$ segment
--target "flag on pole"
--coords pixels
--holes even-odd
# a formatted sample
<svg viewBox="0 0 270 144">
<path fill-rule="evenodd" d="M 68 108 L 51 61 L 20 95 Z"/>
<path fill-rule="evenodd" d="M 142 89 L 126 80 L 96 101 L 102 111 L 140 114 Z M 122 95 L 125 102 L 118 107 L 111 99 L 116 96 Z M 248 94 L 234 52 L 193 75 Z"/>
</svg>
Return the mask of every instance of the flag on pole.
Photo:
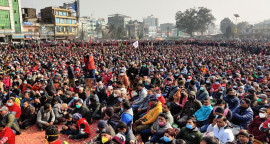
<svg viewBox="0 0 270 144">
<path fill-rule="evenodd" d="M 137 41 L 133 43 L 134 48 L 137 48 L 139 44 L 138 45 L 138 41 Z"/>
</svg>

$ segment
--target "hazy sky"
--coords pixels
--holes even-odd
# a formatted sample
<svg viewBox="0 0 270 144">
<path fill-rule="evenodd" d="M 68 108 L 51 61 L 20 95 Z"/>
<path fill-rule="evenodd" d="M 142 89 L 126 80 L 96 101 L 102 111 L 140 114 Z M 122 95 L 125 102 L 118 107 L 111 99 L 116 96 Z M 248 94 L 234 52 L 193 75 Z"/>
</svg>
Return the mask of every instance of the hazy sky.
<svg viewBox="0 0 270 144">
<path fill-rule="evenodd" d="M 142 21 L 142 18 L 148 16 L 152 14 L 159 18 L 160 23 L 164 23 L 168 22 L 175 23 L 175 13 L 180 10 L 183 11 L 189 8 L 200 7 L 206 7 L 212 10 L 212 12 L 216 19 L 216 24 L 219 24 L 222 19 L 226 17 L 233 19 L 234 18 L 233 14 L 239 14 L 240 16 L 239 21 L 247 21 L 252 24 L 260 22 L 265 20 L 270 19 L 270 0 L 80 0 L 81 12 L 81 16 L 91 16 L 92 13 L 95 18 L 103 17 L 101 18 L 107 18 L 108 15 L 117 13 L 122 14 L 129 16 L 134 20 L 135 19 Z M 21 0 L 22 4 L 22 7 L 26 7 L 37 8 L 37 12 L 40 12 L 39 9 L 49 6 L 58 6 L 65 2 L 70 2 L 73 0 Z"/>
</svg>

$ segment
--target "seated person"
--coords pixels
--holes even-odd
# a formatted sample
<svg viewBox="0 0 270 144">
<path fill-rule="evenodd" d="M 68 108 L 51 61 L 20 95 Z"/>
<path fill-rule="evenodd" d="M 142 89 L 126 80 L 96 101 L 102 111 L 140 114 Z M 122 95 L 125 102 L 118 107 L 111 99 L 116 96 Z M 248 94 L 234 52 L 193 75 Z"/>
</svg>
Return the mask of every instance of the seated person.
<svg viewBox="0 0 270 144">
<path fill-rule="evenodd" d="M 100 105 L 99 100 L 97 96 L 98 95 L 93 95 L 95 96 L 89 95 L 91 96 L 87 97 L 83 104 L 89 109 L 89 114 L 90 124 L 91 122 L 92 124 L 93 120 L 97 120 L 101 118 L 101 103 Z"/>
<path fill-rule="evenodd" d="M 129 128 L 126 124 L 127 123 L 125 123 L 121 121 L 121 122 L 118 123 L 117 127 L 117 131 L 120 133 L 124 134 L 126 137 L 126 142 L 124 143 L 129 144 L 135 144 L 136 139 L 132 131 L 133 130 Z"/>
<path fill-rule="evenodd" d="M 11 98 L 7 101 L 7 105 L 6 106 L 8 107 L 10 114 L 11 112 L 14 116 L 15 114 L 15 118 L 18 119 L 20 118 L 21 112 L 20 106 L 19 106 L 15 103 L 14 98 Z"/>
<path fill-rule="evenodd" d="M 88 120 L 89 120 L 89 109 L 84 105 L 82 100 L 81 99 L 76 102 L 76 107 L 73 112 L 73 114 L 76 113 L 78 113 L 82 115 L 82 117 Z"/>
<path fill-rule="evenodd" d="M 33 102 L 33 100 L 30 96 L 30 93 L 29 92 L 25 92 L 24 95 L 24 100 L 23 98 L 21 102 L 21 106 L 22 108 L 23 104 L 24 101 L 28 101 L 29 103 Z"/>
<path fill-rule="evenodd" d="M 151 128 L 152 138 L 151 136 L 150 142 L 152 143 L 156 143 L 164 134 L 166 129 L 171 128 L 172 128 L 168 120 L 168 117 L 164 114 L 160 113 L 162 114 L 159 114 L 158 119 L 158 125 L 153 125 Z M 155 122 L 154 124 L 156 124 Z"/>
<path fill-rule="evenodd" d="M 76 107 L 76 102 L 80 100 L 81 100 L 76 92 L 73 96 L 73 98 L 68 104 L 68 108 L 72 110 L 74 110 Z"/>
<path fill-rule="evenodd" d="M 197 110 L 193 116 L 195 116 L 197 120 L 197 126 L 200 127 L 203 125 L 207 124 L 208 122 L 208 118 L 212 110 L 213 109 L 211 105 L 210 98 L 205 98 L 204 101 L 204 105 L 198 110 Z"/>
<path fill-rule="evenodd" d="M 107 128 L 102 129 L 101 134 L 101 140 L 103 144 L 112 144 L 113 143 L 112 140 L 113 138 L 111 133 L 111 129 L 109 127 L 105 127 Z"/>
<path fill-rule="evenodd" d="M 232 125 L 234 129 L 234 134 L 236 134 L 240 131 L 239 130 L 243 129 L 247 129 L 249 125 L 253 118 L 253 112 L 250 106 L 251 102 L 249 99 L 245 98 L 241 100 L 240 105 L 241 106 L 236 107 L 232 112 L 233 116 L 231 122 L 236 125 Z M 239 127 L 240 125 L 240 129 Z"/>
<path fill-rule="evenodd" d="M 18 121 L 19 121 L 19 124 L 22 129 L 27 129 L 32 125 L 34 125 L 36 121 L 35 116 L 35 108 L 30 105 L 29 102 L 30 101 L 24 101 L 23 104 L 21 111 L 22 112 L 20 117 Z"/>
<path fill-rule="evenodd" d="M 254 102 L 253 106 L 251 106 L 254 113 L 254 116 L 258 116 L 259 114 L 260 109 L 263 108 L 268 108 L 269 106 L 267 102 L 267 98 L 268 99 L 266 95 L 265 94 L 261 94 L 259 95 L 258 96 L 258 100 Z"/>
<path fill-rule="evenodd" d="M 173 128 L 169 128 L 165 130 L 164 135 L 164 136 L 159 139 L 158 143 L 167 144 L 186 144 L 186 143 L 182 141 L 184 140 L 180 140 L 180 142 L 177 142 L 176 138 L 175 140 L 176 134 L 176 133 L 174 129 Z"/>
<path fill-rule="evenodd" d="M 201 133 L 196 126 L 196 122 L 198 122 L 193 117 L 189 117 L 187 120 L 186 127 L 183 127 L 178 134 L 177 133 L 176 139 L 182 139 L 188 144 L 196 144 L 200 143 L 201 137 L 202 139 L 202 135 Z"/>
<path fill-rule="evenodd" d="M 110 129 L 112 137 L 113 136 L 115 136 L 115 132 L 111 126 L 107 124 L 107 122 L 103 120 L 99 120 L 97 124 L 97 132 L 96 130 L 97 136 L 96 135 L 93 139 L 94 142 L 99 143 L 101 142 L 101 133 L 103 129 L 108 127 Z"/>
<path fill-rule="evenodd" d="M 251 139 L 251 135 L 246 131 L 248 130 L 241 130 L 237 136 L 237 140 L 236 143 L 239 144 L 254 144 L 252 143 L 256 144 L 254 143 L 256 142 Z"/>
<path fill-rule="evenodd" d="M 0 142 L 3 144 L 7 144 L 5 143 L 10 144 L 15 144 L 15 135 L 11 128 L 7 126 L 6 122 L 4 121 L 0 121 Z"/>
<path fill-rule="evenodd" d="M 66 135 L 71 135 L 77 133 L 74 131 L 76 130 L 71 127 L 75 124 L 74 123 L 72 119 L 72 114 L 69 113 L 65 115 L 66 122 L 64 126 L 62 126 L 62 130 L 59 132 Z"/>
<path fill-rule="evenodd" d="M 45 104 L 43 108 L 40 109 L 37 115 L 37 125 L 41 130 L 45 130 L 48 126 L 53 125 L 53 124 L 55 120 L 55 116 L 53 111 L 52 108 L 51 104 L 47 104 L 49 103 Z"/>
<path fill-rule="evenodd" d="M 248 132 L 253 135 L 255 139 L 263 142 L 264 140 L 265 142 L 265 138 L 266 134 L 258 129 L 260 128 L 260 127 L 263 122 L 266 121 L 266 120 L 268 117 L 267 109 L 265 108 L 261 108 L 259 112 L 259 116 L 256 116 L 251 122 L 248 127 Z"/>
<path fill-rule="evenodd" d="M 68 143 L 64 141 L 65 142 L 60 141 L 59 138 L 59 134 L 58 127 L 54 125 L 50 125 L 47 129 L 46 127 L 45 136 L 45 138 L 48 143 L 51 144 L 68 144 Z"/>
<path fill-rule="evenodd" d="M 72 118 L 75 123 L 76 121 L 76 127 L 72 126 L 71 128 L 73 128 L 76 132 L 75 134 L 68 136 L 69 139 L 73 139 L 78 140 L 88 138 L 90 135 L 90 127 L 88 123 L 85 118 L 83 118 L 81 114 L 77 113 L 76 113 L 72 115 Z"/>
<path fill-rule="evenodd" d="M 133 112 L 131 107 L 128 101 L 127 100 L 123 100 L 121 104 L 121 108 L 123 112 L 120 117 L 121 117 L 121 121 L 124 122 L 129 126 L 131 126 L 133 119 Z"/>
<path fill-rule="evenodd" d="M 52 109 L 53 109 L 55 116 L 55 123 L 59 123 L 60 121 L 60 123 L 65 121 L 64 115 L 68 112 L 66 111 L 68 107 L 66 103 L 61 104 L 59 103 L 58 103 L 54 105 Z"/>
<path fill-rule="evenodd" d="M 105 116 L 104 120 L 107 120 L 107 124 L 111 126 L 112 127 L 114 131 L 116 131 L 116 127 L 118 123 L 119 123 L 121 118 L 120 117 L 120 116 L 114 113 L 114 109 L 112 107 L 108 107 L 107 109 L 106 107 Z"/>
<path fill-rule="evenodd" d="M 7 107 L 5 106 L 3 106 L 0 110 L 1 117 L 1 121 L 4 121 L 6 124 L 6 126 L 11 128 L 15 135 L 17 134 L 17 135 L 21 134 L 21 130 L 19 126 L 18 122 L 14 115 L 9 112 Z"/>
<path fill-rule="evenodd" d="M 118 144 L 121 143 L 119 144 L 124 144 L 126 140 L 125 134 L 124 136 L 122 133 L 117 133 L 113 138 L 112 140 L 113 144 L 116 144 L 114 143 Z"/>
<path fill-rule="evenodd" d="M 150 97 L 151 108 L 152 106 L 153 108 L 149 110 L 149 112 L 145 114 L 142 118 L 138 119 L 135 123 L 136 126 L 134 130 L 136 130 L 140 132 L 142 130 L 150 128 L 158 116 L 161 111 L 162 113 L 162 106 L 161 102 L 159 102 L 157 97 L 154 95 Z"/>
</svg>

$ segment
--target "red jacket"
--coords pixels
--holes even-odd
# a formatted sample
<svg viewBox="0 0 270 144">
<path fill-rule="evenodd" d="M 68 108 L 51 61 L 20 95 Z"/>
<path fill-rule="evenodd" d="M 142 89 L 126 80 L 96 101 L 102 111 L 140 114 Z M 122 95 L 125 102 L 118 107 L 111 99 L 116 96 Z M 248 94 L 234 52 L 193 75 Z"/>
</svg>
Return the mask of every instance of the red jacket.
<svg viewBox="0 0 270 144">
<path fill-rule="evenodd" d="M 11 128 L 10 128 L 6 126 L 0 133 L 0 139 L 1 139 L 5 137 L 9 138 L 8 139 L 6 142 L 6 143 L 11 144 L 15 144 L 15 135 Z"/>
<path fill-rule="evenodd" d="M 87 132 L 90 137 L 90 127 L 88 123 L 85 118 L 81 118 L 77 123 L 79 130 L 81 126 L 81 124 L 84 124 L 85 126 L 84 131 L 86 134 Z"/>
<path fill-rule="evenodd" d="M 16 119 L 20 118 L 21 112 L 21 111 L 20 107 L 16 104 L 15 103 L 11 106 L 5 105 L 8 107 L 9 111 L 14 112 L 16 112 L 15 118 L 18 118 Z"/>
<path fill-rule="evenodd" d="M 29 84 L 22 84 L 21 86 L 22 90 L 21 88 L 23 94 L 26 90 L 28 88 L 26 87 L 31 87 L 32 90 L 32 86 Z"/>
<path fill-rule="evenodd" d="M 214 83 L 213 85 L 212 83 L 212 86 L 210 90 L 210 92 L 213 88 L 215 93 L 216 92 L 217 92 L 221 86 L 220 82 L 219 84 Z"/>
<path fill-rule="evenodd" d="M 267 119 L 262 119 L 258 116 L 257 115 L 249 125 L 248 128 L 248 132 L 254 136 L 254 138 L 260 141 L 264 141 L 265 139 L 266 134 L 263 132 L 259 130 L 260 125 Z"/>
</svg>

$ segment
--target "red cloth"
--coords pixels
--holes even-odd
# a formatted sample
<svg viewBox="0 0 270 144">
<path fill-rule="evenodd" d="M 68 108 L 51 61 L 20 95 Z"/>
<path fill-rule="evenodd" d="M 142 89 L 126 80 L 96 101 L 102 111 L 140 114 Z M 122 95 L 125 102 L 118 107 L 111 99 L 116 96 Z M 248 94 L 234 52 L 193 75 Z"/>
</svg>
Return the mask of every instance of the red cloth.
<svg viewBox="0 0 270 144">
<path fill-rule="evenodd" d="M 220 82 L 219 84 L 214 83 L 213 85 L 212 83 L 212 86 L 210 90 L 214 89 L 214 92 L 217 92 L 221 86 Z"/>
<path fill-rule="evenodd" d="M 159 98 L 158 96 L 158 101 L 162 103 L 162 107 L 165 102 L 166 104 L 166 100 L 165 99 L 161 94 Z"/>
<path fill-rule="evenodd" d="M 9 144 L 15 144 L 15 135 L 11 128 L 7 127 L 5 127 L 0 133 L 0 139 L 4 138 L 2 137 L 7 137 L 8 139 L 6 142 Z"/>
<path fill-rule="evenodd" d="M 248 132 L 254 136 L 255 138 L 256 139 L 260 141 L 264 141 L 265 139 L 266 134 L 263 132 L 259 130 L 260 125 L 267 119 L 262 119 L 258 116 L 257 115 L 249 125 L 248 128 Z M 268 125 L 267 126 L 268 128 Z"/>
<path fill-rule="evenodd" d="M 16 104 L 15 103 L 11 106 L 5 105 L 8 107 L 9 111 L 14 112 L 16 112 L 15 118 L 18 118 L 16 119 L 20 118 L 21 112 L 21 111 L 20 107 Z"/>
<path fill-rule="evenodd" d="M 32 90 L 36 91 L 40 89 L 42 86 L 42 85 L 37 86 L 37 83 L 33 85 Z"/>
<path fill-rule="evenodd" d="M 80 129 L 80 125 L 83 124 L 85 125 L 84 131 L 86 134 L 87 132 L 90 137 L 90 127 L 88 123 L 85 118 L 81 118 L 77 123 L 78 125 L 79 130 Z"/>
<path fill-rule="evenodd" d="M 56 140 L 55 142 L 49 143 L 52 144 L 63 144 L 63 142 L 62 141 L 58 139 L 59 140 Z"/>
<path fill-rule="evenodd" d="M 24 93 L 26 91 L 27 87 L 31 87 L 32 90 L 32 86 L 29 84 L 23 84 L 21 85 L 22 89 L 22 93 Z"/>
</svg>

